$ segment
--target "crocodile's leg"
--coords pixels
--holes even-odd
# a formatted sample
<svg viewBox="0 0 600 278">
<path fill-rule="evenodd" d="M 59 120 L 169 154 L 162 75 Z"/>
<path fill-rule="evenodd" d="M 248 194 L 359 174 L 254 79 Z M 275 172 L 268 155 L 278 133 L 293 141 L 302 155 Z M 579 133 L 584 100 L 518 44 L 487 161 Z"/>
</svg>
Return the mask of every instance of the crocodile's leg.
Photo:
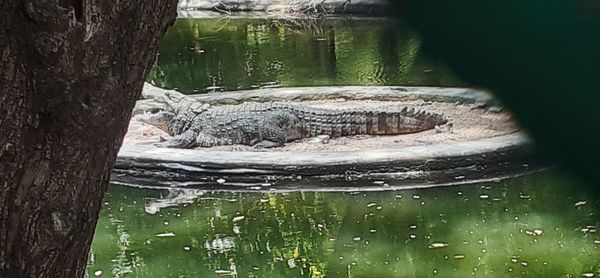
<svg viewBox="0 0 600 278">
<path fill-rule="evenodd" d="M 276 128 L 269 128 L 262 131 L 262 138 L 258 139 L 258 137 L 251 145 L 255 148 L 271 148 L 283 146 L 285 142 L 285 132 L 282 128 L 278 127 Z"/>
<path fill-rule="evenodd" d="M 191 148 L 195 146 L 196 136 L 196 132 L 195 132 L 191 130 L 187 130 L 187 131 L 168 140 L 167 141 L 155 144 L 154 145 L 158 147 L 175 148 Z"/>
</svg>

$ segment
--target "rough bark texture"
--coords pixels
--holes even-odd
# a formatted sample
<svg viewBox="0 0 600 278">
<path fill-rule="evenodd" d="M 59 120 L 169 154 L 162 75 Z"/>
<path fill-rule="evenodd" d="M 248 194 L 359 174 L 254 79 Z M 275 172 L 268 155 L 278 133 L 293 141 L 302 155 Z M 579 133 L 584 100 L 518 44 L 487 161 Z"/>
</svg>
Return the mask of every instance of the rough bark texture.
<svg viewBox="0 0 600 278">
<path fill-rule="evenodd" d="M 132 109 L 141 92 L 143 81 L 151 66 L 161 37 L 175 19 L 177 0 L 144 0 L 112 1 L 90 0 L 1 0 L 0 5 L 0 277 L 82 277 L 103 197 L 117 153 L 126 132 Z"/>
</svg>

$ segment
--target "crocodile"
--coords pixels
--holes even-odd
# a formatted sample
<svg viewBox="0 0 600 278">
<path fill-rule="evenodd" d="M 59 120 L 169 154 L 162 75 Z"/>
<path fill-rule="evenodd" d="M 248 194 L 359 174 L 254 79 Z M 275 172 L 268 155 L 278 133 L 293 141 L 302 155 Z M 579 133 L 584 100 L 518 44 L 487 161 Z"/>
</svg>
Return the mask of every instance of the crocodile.
<svg viewBox="0 0 600 278">
<path fill-rule="evenodd" d="M 163 95 L 153 96 L 154 100 L 164 104 L 165 108 L 141 115 L 138 119 L 142 122 L 155 126 L 167 132 L 173 137 L 155 145 L 160 147 L 181 148 L 210 147 L 228 145 L 247 145 L 259 148 L 269 148 L 282 146 L 286 142 L 323 135 L 334 137 L 358 135 L 393 135 L 413 133 L 425 131 L 448 122 L 442 115 L 408 108 L 388 107 L 376 110 L 360 109 L 324 109 L 283 102 L 271 102 L 257 103 L 247 102 L 237 105 L 213 106 L 176 92 L 167 92 Z"/>
</svg>

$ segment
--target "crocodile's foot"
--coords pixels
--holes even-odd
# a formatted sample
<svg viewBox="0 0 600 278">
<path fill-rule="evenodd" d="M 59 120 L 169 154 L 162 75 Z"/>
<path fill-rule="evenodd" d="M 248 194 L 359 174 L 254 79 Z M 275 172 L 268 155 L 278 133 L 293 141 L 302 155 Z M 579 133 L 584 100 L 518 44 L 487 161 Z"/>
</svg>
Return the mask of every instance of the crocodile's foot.
<svg viewBox="0 0 600 278">
<path fill-rule="evenodd" d="M 195 143 L 194 139 L 196 138 L 196 133 L 190 130 L 189 130 L 181 134 L 173 137 L 165 141 L 163 141 L 159 143 L 155 143 L 154 146 L 164 148 L 189 148 L 194 147 L 194 143 Z M 163 139 L 165 138 L 161 138 L 161 140 Z"/>
</svg>

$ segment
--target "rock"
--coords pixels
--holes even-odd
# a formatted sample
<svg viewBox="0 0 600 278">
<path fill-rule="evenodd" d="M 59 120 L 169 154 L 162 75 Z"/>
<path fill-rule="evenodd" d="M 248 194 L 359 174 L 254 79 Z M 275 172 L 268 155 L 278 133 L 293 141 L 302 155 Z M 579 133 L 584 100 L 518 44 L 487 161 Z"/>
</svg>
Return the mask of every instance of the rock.
<svg viewBox="0 0 600 278">
<path fill-rule="evenodd" d="M 471 109 L 471 110 L 480 109 L 485 109 L 489 107 L 490 106 L 486 103 L 476 102 L 478 103 L 475 103 Z"/>
<path fill-rule="evenodd" d="M 488 108 L 487 111 L 491 113 L 497 113 L 502 112 L 503 108 L 498 106 L 492 106 Z"/>
<path fill-rule="evenodd" d="M 246 152 L 255 151 L 259 151 L 251 146 L 243 145 L 226 145 L 224 146 L 219 146 L 211 147 L 210 150 L 219 151 L 241 152 Z M 199 147 L 198 149 L 204 149 L 200 147 Z"/>
<path fill-rule="evenodd" d="M 453 123 L 448 123 L 444 125 L 437 125 L 434 127 L 437 134 L 438 133 L 453 133 Z"/>
<path fill-rule="evenodd" d="M 347 137 L 343 137 L 339 139 L 339 144 L 342 145 L 347 145 L 349 143 L 349 139 Z"/>
<path fill-rule="evenodd" d="M 316 137 L 311 139 L 310 143 L 315 144 L 328 144 L 330 140 L 330 136 L 328 135 L 320 135 Z"/>
</svg>

